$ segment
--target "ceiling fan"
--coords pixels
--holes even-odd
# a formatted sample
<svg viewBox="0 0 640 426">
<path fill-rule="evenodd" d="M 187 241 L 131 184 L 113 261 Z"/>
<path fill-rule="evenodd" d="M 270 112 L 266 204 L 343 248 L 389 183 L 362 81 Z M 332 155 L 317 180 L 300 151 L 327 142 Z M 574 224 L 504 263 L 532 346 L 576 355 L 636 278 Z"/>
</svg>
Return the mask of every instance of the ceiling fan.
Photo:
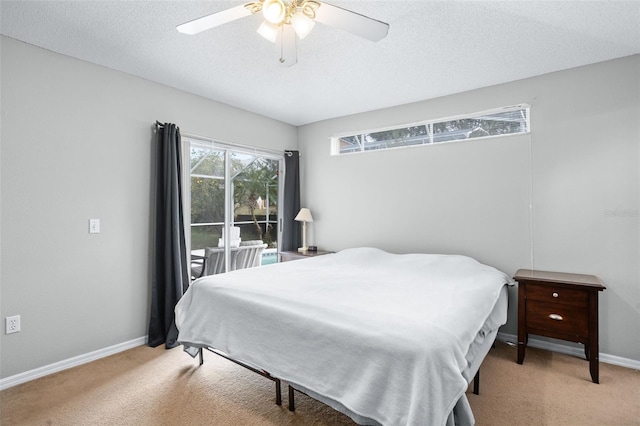
<svg viewBox="0 0 640 426">
<path fill-rule="evenodd" d="M 280 54 L 279 62 L 285 66 L 292 66 L 297 62 L 296 43 L 296 34 L 301 40 L 309 34 L 317 22 L 341 29 L 364 38 L 376 42 L 386 37 L 389 28 L 388 24 L 368 17 L 355 12 L 315 0 L 257 0 L 252 2 L 237 6 L 190 21 L 177 26 L 177 30 L 182 33 L 192 35 L 241 18 L 262 12 L 265 19 L 256 31 L 262 36 L 275 44 L 279 40 Z"/>
</svg>

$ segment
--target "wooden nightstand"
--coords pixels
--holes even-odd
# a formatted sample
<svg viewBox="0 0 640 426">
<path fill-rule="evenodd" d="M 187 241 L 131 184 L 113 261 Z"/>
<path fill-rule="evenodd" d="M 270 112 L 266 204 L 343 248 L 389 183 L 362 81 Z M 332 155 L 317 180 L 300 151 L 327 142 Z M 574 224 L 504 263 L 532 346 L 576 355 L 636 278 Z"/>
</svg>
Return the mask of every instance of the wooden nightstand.
<svg viewBox="0 0 640 426">
<path fill-rule="evenodd" d="M 523 363 L 529 333 L 585 344 L 585 357 L 589 360 L 591 378 L 594 383 L 599 383 L 598 305 L 599 292 L 606 288 L 598 277 L 590 275 L 573 274 L 520 269 L 514 277 L 519 286 L 518 295 L 518 365 Z"/>
<path fill-rule="evenodd" d="M 333 253 L 332 251 L 316 250 L 318 251 L 301 251 L 303 252 L 295 251 L 284 251 L 279 253 L 281 262 L 291 261 L 294 260 L 311 257 L 323 255 Z"/>
</svg>

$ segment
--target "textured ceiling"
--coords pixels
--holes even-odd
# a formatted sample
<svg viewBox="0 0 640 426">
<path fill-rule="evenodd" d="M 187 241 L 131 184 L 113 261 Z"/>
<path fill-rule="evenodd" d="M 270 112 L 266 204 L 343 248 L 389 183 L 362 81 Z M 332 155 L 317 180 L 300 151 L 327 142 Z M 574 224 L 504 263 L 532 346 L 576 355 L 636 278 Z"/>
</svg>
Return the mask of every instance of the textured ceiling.
<svg viewBox="0 0 640 426">
<path fill-rule="evenodd" d="M 47 49 L 141 77 L 295 125 L 427 99 L 634 54 L 640 53 L 640 1 L 334 1 L 330 3 L 391 24 L 387 38 L 375 43 L 334 28 L 318 24 L 307 38 L 297 43 L 298 63 L 290 68 L 279 66 L 277 48 L 255 32 L 261 21 L 260 16 L 252 16 L 191 36 L 178 33 L 175 28 L 177 24 L 244 3 L 240 1 L 23 1 L 0 0 L 1 34 Z"/>
</svg>

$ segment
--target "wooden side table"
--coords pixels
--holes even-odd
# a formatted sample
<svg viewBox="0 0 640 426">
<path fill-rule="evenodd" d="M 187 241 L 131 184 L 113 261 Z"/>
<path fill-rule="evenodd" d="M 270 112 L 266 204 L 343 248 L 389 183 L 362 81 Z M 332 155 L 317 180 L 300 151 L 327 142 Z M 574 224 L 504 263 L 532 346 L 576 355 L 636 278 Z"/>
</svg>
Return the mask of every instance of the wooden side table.
<svg viewBox="0 0 640 426">
<path fill-rule="evenodd" d="M 311 257 L 323 255 L 333 253 L 332 251 L 316 250 L 318 251 L 310 251 L 283 251 L 279 253 L 281 262 L 291 261 L 294 260 Z"/>
<path fill-rule="evenodd" d="M 518 283 L 518 365 L 523 363 L 529 334 L 545 336 L 585 344 L 585 357 L 589 360 L 591 378 L 594 383 L 599 383 L 598 297 L 600 292 L 606 289 L 601 280 L 595 276 L 521 269 L 516 272 L 514 278 Z"/>
</svg>

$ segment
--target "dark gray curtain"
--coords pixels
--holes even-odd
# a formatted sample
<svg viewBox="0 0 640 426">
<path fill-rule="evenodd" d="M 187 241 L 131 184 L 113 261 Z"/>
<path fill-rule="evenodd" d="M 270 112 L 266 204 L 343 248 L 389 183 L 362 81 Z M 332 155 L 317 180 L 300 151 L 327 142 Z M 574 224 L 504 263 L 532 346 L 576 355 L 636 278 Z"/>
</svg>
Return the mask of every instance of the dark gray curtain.
<svg viewBox="0 0 640 426">
<path fill-rule="evenodd" d="M 297 215 L 300 209 L 300 188 L 299 165 L 299 151 L 285 151 L 285 170 L 284 193 L 283 220 L 282 251 L 286 251 L 297 250 L 301 245 L 301 228 L 299 223 L 294 221 L 295 216 Z"/>
<path fill-rule="evenodd" d="M 149 326 L 148 345 L 154 347 L 164 343 L 168 349 L 177 346 L 177 329 L 175 325 L 174 309 L 176 304 L 188 287 L 189 283 L 183 215 L 181 177 L 181 140 L 179 128 L 175 125 L 156 123 L 156 148 L 155 219 L 152 251 L 152 295 Z"/>
</svg>

